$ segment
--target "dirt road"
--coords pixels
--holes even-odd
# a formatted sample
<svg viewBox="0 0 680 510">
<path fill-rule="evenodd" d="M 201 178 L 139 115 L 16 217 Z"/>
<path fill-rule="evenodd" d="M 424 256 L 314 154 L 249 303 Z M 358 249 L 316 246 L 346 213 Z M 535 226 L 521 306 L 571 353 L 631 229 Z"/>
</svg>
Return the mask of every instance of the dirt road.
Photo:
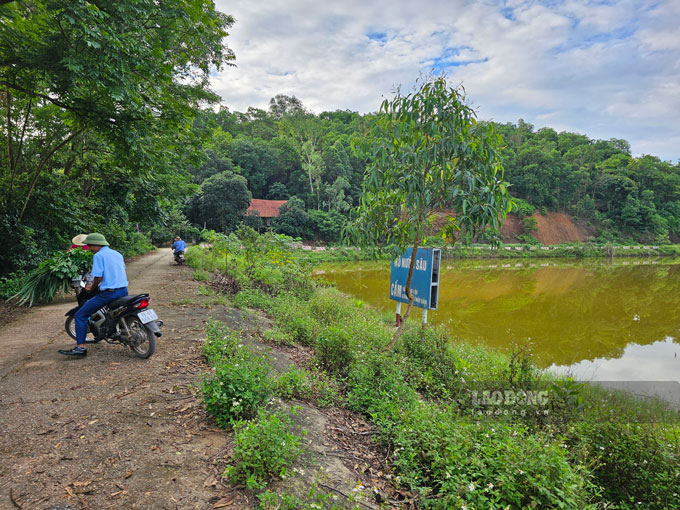
<svg viewBox="0 0 680 510">
<path fill-rule="evenodd" d="M 187 299 L 200 300 L 189 268 L 174 266 L 170 249 L 159 249 L 128 264 L 130 293 L 150 292 L 152 299 L 151 305 L 166 323 L 155 354 L 150 360 L 137 359 L 119 345 L 91 345 L 86 359 L 69 359 L 57 353 L 57 349 L 71 347 L 73 343 L 63 330 L 64 314 L 73 304 L 73 299 L 34 309 L 0 331 L 0 509 L 38 509 L 61 510 L 86 508 L 95 509 L 209 509 L 221 490 L 222 461 L 229 447 L 226 435 L 214 429 L 188 387 L 196 382 L 205 367 L 200 355 L 201 328 L 212 312 L 199 304 L 184 305 Z"/>
</svg>

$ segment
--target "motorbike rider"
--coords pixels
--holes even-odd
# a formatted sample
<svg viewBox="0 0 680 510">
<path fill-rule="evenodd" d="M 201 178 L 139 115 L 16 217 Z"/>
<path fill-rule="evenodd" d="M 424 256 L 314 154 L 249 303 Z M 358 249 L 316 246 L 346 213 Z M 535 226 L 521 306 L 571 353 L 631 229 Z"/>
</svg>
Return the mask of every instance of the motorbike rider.
<svg viewBox="0 0 680 510">
<path fill-rule="evenodd" d="M 173 254 L 176 258 L 181 251 L 183 253 L 186 249 L 186 242 L 179 237 L 181 236 L 176 236 L 173 245 L 172 243 Z"/>
<path fill-rule="evenodd" d="M 94 254 L 91 274 L 94 280 L 86 285 L 85 290 L 89 292 L 99 291 L 96 295 L 84 303 L 74 315 L 76 334 L 76 347 L 69 350 L 59 350 L 58 352 L 68 356 L 83 357 L 87 355 L 86 343 L 89 343 L 86 339 L 89 317 L 95 312 L 107 304 L 114 300 L 128 295 L 128 284 L 124 260 L 120 253 L 110 248 L 103 234 L 97 233 L 90 233 L 84 241 Z"/>
</svg>

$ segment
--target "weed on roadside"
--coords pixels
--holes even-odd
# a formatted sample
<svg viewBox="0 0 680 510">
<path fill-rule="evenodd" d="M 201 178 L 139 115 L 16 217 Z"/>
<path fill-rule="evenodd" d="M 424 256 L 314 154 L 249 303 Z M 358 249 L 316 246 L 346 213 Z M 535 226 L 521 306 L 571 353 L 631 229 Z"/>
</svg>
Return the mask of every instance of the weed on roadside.
<svg viewBox="0 0 680 510">
<path fill-rule="evenodd" d="M 232 460 L 234 465 L 227 468 L 224 475 L 233 482 L 244 482 L 249 489 L 263 489 L 271 478 L 276 477 L 284 478 L 290 475 L 290 467 L 303 452 L 302 437 L 294 433 L 292 420 L 289 415 L 279 412 L 268 414 L 266 410 L 261 410 L 254 421 L 236 421 L 234 425 L 235 437 L 234 441 L 235 445 Z M 306 435 L 306 431 L 302 430 L 301 435 Z M 291 412 L 295 413 L 294 407 Z"/>
</svg>

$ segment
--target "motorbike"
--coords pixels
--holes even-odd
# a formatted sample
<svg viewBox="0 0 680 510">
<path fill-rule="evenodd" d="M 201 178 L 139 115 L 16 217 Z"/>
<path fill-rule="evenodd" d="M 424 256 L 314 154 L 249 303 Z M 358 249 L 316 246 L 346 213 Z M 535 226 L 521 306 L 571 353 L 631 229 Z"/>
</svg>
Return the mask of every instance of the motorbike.
<svg viewBox="0 0 680 510">
<path fill-rule="evenodd" d="M 183 265 L 185 262 L 185 258 L 184 251 L 179 250 L 181 251 L 177 251 L 174 255 L 175 262 L 179 265 Z"/>
<path fill-rule="evenodd" d="M 121 344 L 130 348 L 136 357 L 147 359 L 154 354 L 156 346 L 156 338 L 162 335 L 160 329 L 163 325 L 163 321 L 159 320 L 155 311 L 149 307 L 150 299 L 149 294 L 137 294 L 119 298 L 109 303 L 91 315 L 88 325 L 88 333 L 94 342 L 99 342 L 103 340 L 111 344 Z M 74 315 L 83 304 L 96 294 L 84 289 L 90 277 L 85 274 L 71 280 L 79 305 L 66 312 L 65 330 L 72 338 L 76 339 Z"/>
</svg>

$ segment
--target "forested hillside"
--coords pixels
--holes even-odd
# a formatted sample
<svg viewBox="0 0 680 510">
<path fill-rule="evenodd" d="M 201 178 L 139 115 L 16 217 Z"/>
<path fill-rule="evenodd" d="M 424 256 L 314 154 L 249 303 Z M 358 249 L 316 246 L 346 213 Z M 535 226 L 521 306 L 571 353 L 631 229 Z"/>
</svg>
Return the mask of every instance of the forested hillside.
<svg viewBox="0 0 680 510">
<path fill-rule="evenodd" d="M 204 111 L 195 127 L 206 140 L 204 164 L 189 169 L 203 191 L 189 200 L 188 217 L 197 225 L 220 229 L 227 224 L 216 219 L 222 216 L 231 217 L 231 228 L 241 220 L 235 215 L 244 213 L 247 200 L 243 198 L 238 210 L 211 197 L 220 192 L 215 183 L 240 182 L 241 193 L 246 194 L 245 186 L 253 198 L 292 199 L 289 208 L 275 224 L 276 229 L 287 234 L 326 241 L 337 241 L 344 219 L 352 207 L 358 205 L 366 162 L 355 156 L 352 149 L 352 138 L 360 137 L 371 117 L 348 111 L 324 112 L 318 115 L 309 114 L 297 98 L 280 95 L 272 99 L 269 110 L 250 108 L 245 113 L 231 112 L 224 107 L 217 112 Z M 680 164 L 665 162 L 654 156 L 632 157 L 626 140 L 592 140 L 584 135 L 545 128 L 537 129 L 520 119 L 518 123 L 493 124 L 507 144 L 502 152 L 506 180 L 512 184 L 511 193 L 521 199 L 515 211 L 524 217 L 535 211 L 564 211 L 592 224 L 600 233 L 601 239 L 666 242 L 680 233 Z"/>
</svg>

